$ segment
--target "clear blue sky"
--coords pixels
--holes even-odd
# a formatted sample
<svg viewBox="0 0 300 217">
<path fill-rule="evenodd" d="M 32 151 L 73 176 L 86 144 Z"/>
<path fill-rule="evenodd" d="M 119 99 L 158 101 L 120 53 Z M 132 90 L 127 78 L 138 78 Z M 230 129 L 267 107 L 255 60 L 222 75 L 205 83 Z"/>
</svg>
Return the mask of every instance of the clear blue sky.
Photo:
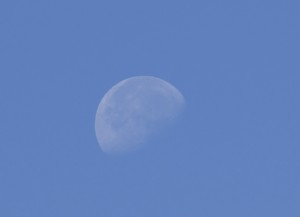
<svg viewBox="0 0 300 217">
<path fill-rule="evenodd" d="M 212 217 L 300 217 L 300 60 L 300 2 L 295 0 L 205 1 L 180 1 L 156 0 L 152 1 L 40 0 L 19 1 L 1 0 L 0 5 L 0 100 L 0 217 Z M 94 131 L 94 119 L 98 104 L 107 90 L 118 81 L 137 75 L 153 75 L 174 84 L 185 96 L 187 106 L 182 121 L 166 135 L 153 142 L 153 146 L 124 157 L 112 158 L 104 155 L 97 143 Z"/>
</svg>

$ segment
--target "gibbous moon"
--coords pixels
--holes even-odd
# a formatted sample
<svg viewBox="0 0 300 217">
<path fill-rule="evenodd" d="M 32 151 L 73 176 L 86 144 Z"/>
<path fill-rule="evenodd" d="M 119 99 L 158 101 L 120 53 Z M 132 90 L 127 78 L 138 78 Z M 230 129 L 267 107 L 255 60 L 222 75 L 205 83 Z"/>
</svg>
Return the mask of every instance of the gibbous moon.
<svg viewBox="0 0 300 217">
<path fill-rule="evenodd" d="M 152 136 L 158 133 L 165 127 L 174 121 L 182 110 L 185 104 L 183 95 L 171 84 L 161 79 L 150 76 L 136 76 L 124 80 L 118 83 L 114 86 L 105 94 L 100 103 L 96 115 L 95 126 L 96 136 L 101 149 L 107 154 L 115 155 L 122 154 L 133 151 L 143 146 L 147 141 Z"/>
</svg>

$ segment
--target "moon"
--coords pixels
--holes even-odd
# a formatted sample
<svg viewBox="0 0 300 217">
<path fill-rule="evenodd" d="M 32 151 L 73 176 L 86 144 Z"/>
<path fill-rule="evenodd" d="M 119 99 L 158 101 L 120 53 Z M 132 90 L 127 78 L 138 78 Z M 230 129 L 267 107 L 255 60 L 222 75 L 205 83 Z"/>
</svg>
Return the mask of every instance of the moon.
<svg viewBox="0 0 300 217">
<path fill-rule="evenodd" d="M 183 109 L 185 104 L 184 98 L 178 89 L 169 83 L 159 78 L 151 76 L 136 76 L 121 81 L 112 87 L 103 97 L 97 109 L 95 121 L 95 128 L 97 140 L 104 153 L 111 155 L 115 155 L 122 154 L 134 151 L 144 146 L 148 139 L 160 132 L 177 118 Z"/>
</svg>

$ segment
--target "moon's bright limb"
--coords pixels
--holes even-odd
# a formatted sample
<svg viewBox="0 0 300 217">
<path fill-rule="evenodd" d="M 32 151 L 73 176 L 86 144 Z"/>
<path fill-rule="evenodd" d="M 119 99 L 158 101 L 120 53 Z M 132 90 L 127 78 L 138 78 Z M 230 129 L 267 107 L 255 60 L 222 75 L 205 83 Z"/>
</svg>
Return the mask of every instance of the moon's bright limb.
<svg viewBox="0 0 300 217">
<path fill-rule="evenodd" d="M 185 104 L 183 95 L 173 86 L 169 83 L 161 79 L 150 76 L 136 76 L 124 80 L 118 83 L 114 86 L 105 94 L 100 103 L 97 110 L 95 124 L 96 136 L 102 150 L 108 154 L 119 154 L 128 152 L 139 148 L 152 134 L 157 132 L 164 125 L 169 123 L 178 116 Z"/>
</svg>

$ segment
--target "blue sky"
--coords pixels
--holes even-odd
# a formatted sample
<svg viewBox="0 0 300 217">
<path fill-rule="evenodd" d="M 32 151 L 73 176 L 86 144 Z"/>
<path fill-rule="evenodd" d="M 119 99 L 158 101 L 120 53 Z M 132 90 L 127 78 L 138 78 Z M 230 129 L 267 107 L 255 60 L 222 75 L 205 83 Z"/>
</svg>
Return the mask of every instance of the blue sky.
<svg viewBox="0 0 300 217">
<path fill-rule="evenodd" d="M 0 77 L 1 118 L 0 125 L 0 216 L 7 217 L 113 217 L 194 216 L 217 217 L 221 216 L 236 217 L 300 217 L 300 147 L 300 99 L 300 58 L 299 1 L 262 0 L 258 1 L 167 1 L 117 1 L 72 1 L 68 0 L 52 1 L 14 1 L 2 0 L 0 4 Z M 181 121 L 165 135 L 152 142 L 148 147 L 133 154 L 118 158 L 112 158 L 104 154 L 97 143 L 94 131 L 95 114 L 100 100 L 110 87 L 121 80 L 136 75 L 149 75 L 161 78 L 175 85 L 184 94 L 187 105 Z"/>
</svg>

